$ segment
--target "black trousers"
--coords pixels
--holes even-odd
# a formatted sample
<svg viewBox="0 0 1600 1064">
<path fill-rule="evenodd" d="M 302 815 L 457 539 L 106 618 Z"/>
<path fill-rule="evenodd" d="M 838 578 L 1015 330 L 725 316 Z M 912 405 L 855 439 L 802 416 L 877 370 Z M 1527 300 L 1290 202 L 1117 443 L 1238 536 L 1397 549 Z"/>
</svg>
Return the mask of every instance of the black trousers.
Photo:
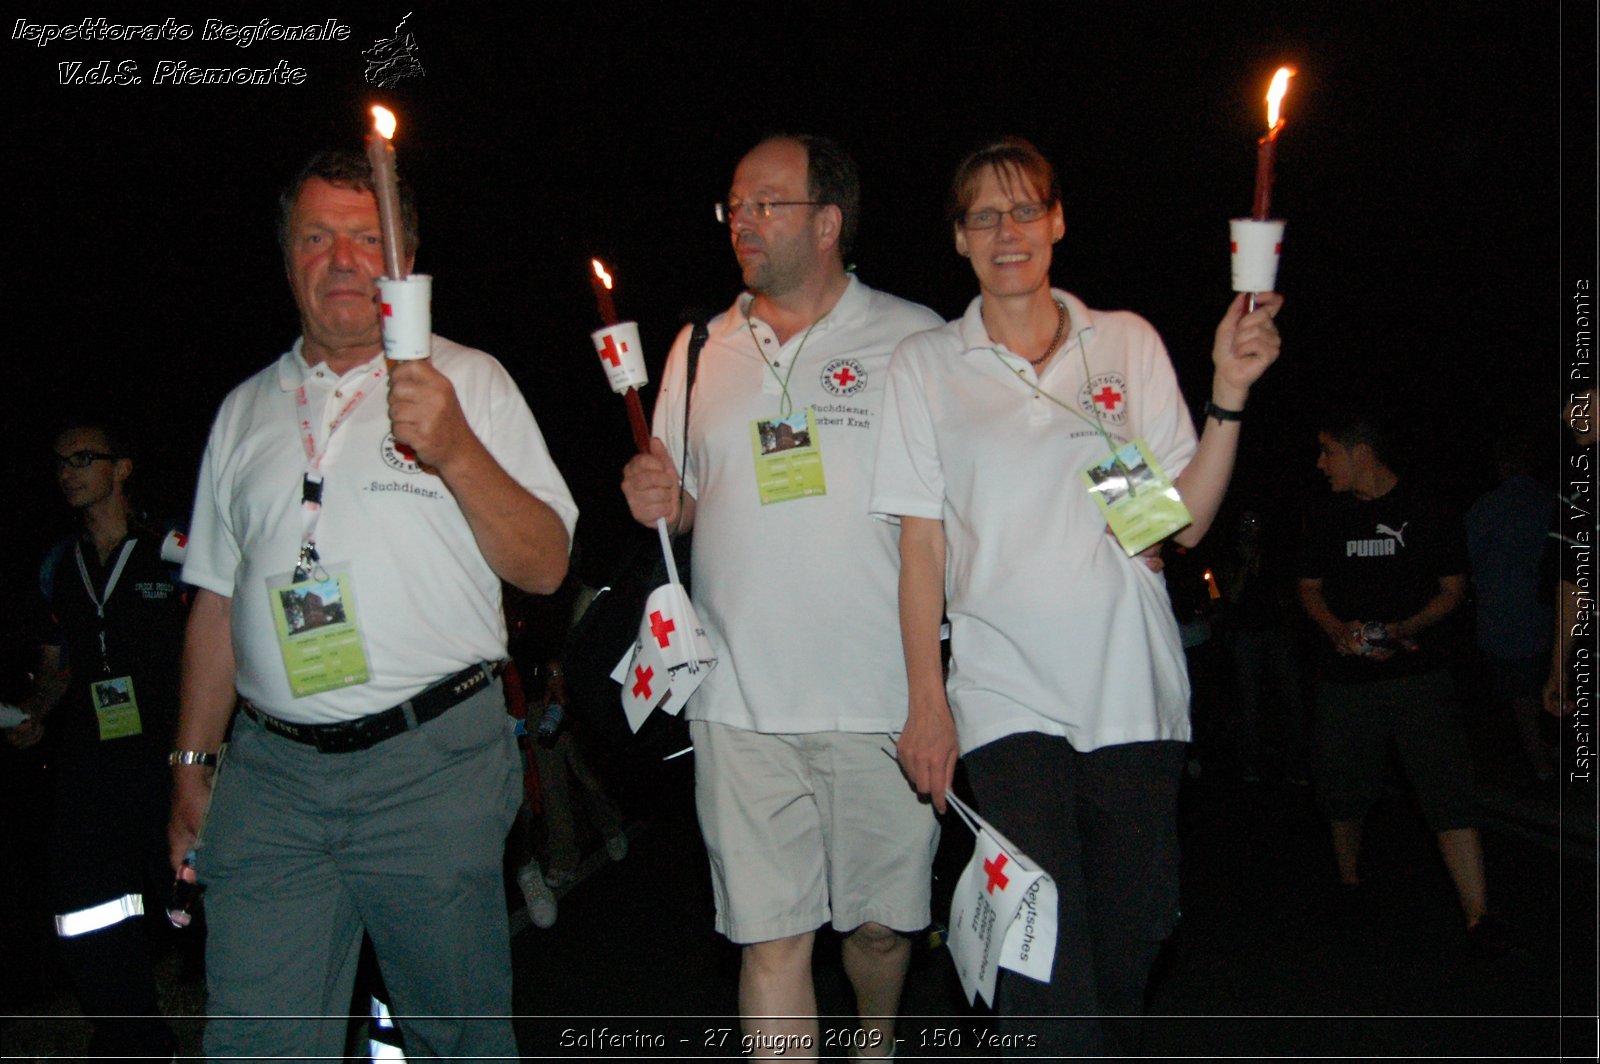
<svg viewBox="0 0 1600 1064">
<path fill-rule="evenodd" d="M 1055 880 L 1059 897 L 1057 945 L 1051 981 L 1046 984 L 1002 970 L 998 998 L 1002 1034 L 1020 1036 L 1018 1057 L 1120 1055 L 1135 1053 L 1147 978 L 1161 944 L 1177 925 L 1178 905 L 1177 795 L 1185 755 L 1182 742 L 1151 742 L 1115 745 L 1080 754 L 1065 738 L 1020 732 L 966 754 L 967 771 L 982 815 Z"/>
<path fill-rule="evenodd" d="M 143 895 L 146 916 L 127 918 L 101 929 L 57 938 L 63 962 L 84 1015 L 94 1023 L 89 1054 L 113 1058 L 171 1055 L 172 1034 L 160 1016 L 152 964 L 149 920 L 164 920 L 163 907 L 172 876 L 167 859 L 166 835 L 171 771 L 154 756 L 143 756 L 135 749 L 112 749 L 110 743 L 85 751 L 68 751 L 53 767 L 54 816 L 49 857 L 52 910 L 59 917 L 131 895 Z"/>
</svg>

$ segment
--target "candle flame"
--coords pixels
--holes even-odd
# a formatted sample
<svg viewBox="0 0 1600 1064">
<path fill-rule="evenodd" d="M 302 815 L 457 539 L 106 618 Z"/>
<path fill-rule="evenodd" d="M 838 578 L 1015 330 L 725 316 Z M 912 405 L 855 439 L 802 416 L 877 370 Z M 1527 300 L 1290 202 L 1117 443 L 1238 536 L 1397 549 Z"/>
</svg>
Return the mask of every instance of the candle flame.
<svg viewBox="0 0 1600 1064">
<path fill-rule="evenodd" d="M 1280 108 L 1281 102 L 1287 91 L 1289 79 L 1294 76 L 1295 71 L 1287 66 L 1277 70 L 1272 80 L 1266 97 L 1267 107 L 1267 127 L 1269 131 L 1276 128 L 1280 122 Z"/>
<path fill-rule="evenodd" d="M 595 275 L 600 279 L 607 290 L 613 289 L 613 283 L 611 275 L 606 271 L 602 262 L 596 258 L 591 260 Z"/>
<path fill-rule="evenodd" d="M 386 140 L 392 140 L 397 126 L 396 116 L 388 109 L 375 104 L 371 109 L 374 119 L 374 129 Z"/>
</svg>

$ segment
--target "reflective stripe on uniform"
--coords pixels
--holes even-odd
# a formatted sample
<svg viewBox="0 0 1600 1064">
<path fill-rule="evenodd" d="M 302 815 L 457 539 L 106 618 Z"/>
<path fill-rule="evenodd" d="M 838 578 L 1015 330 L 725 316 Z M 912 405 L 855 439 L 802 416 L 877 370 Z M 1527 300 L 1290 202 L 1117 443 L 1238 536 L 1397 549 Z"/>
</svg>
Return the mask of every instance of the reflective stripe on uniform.
<svg viewBox="0 0 1600 1064">
<path fill-rule="evenodd" d="M 58 937 L 73 937 L 100 930 L 136 916 L 144 916 L 143 897 L 139 894 L 129 894 L 95 906 L 54 916 Z"/>
<path fill-rule="evenodd" d="M 403 1061 L 407 1059 L 401 1047 L 385 1040 L 391 1038 L 398 1040 L 399 1035 L 386 1004 L 374 994 L 370 999 L 370 1013 L 373 1029 L 369 1038 L 369 1060 L 374 1061 Z"/>
</svg>

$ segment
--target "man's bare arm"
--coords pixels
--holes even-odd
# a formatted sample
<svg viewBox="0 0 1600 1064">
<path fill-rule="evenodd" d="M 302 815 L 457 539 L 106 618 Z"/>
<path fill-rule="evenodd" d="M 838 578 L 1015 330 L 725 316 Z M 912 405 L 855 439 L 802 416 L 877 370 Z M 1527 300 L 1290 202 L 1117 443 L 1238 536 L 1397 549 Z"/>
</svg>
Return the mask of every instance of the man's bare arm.
<svg viewBox="0 0 1600 1064">
<path fill-rule="evenodd" d="M 235 667 L 231 630 L 232 599 L 203 589 L 197 591 L 187 623 L 183 653 L 176 749 L 212 753 L 220 748 L 235 706 Z M 175 874 L 197 837 L 210 795 L 213 769 L 197 765 L 174 766 L 174 787 L 169 833 L 169 855 Z"/>
</svg>

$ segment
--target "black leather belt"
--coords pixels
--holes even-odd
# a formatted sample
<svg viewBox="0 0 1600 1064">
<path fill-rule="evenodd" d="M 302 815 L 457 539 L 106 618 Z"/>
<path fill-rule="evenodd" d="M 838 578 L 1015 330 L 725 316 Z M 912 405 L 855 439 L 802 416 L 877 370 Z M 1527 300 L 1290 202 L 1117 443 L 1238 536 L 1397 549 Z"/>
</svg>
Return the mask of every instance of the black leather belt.
<svg viewBox="0 0 1600 1064">
<path fill-rule="evenodd" d="M 310 725 L 287 722 L 265 713 L 248 701 L 241 699 L 241 707 L 246 714 L 269 731 L 291 740 L 313 746 L 322 753 L 343 753 L 364 750 L 436 718 L 487 686 L 503 670 L 504 662 L 485 662 L 467 668 L 428 687 L 407 701 L 384 711 L 347 722 Z"/>
</svg>

